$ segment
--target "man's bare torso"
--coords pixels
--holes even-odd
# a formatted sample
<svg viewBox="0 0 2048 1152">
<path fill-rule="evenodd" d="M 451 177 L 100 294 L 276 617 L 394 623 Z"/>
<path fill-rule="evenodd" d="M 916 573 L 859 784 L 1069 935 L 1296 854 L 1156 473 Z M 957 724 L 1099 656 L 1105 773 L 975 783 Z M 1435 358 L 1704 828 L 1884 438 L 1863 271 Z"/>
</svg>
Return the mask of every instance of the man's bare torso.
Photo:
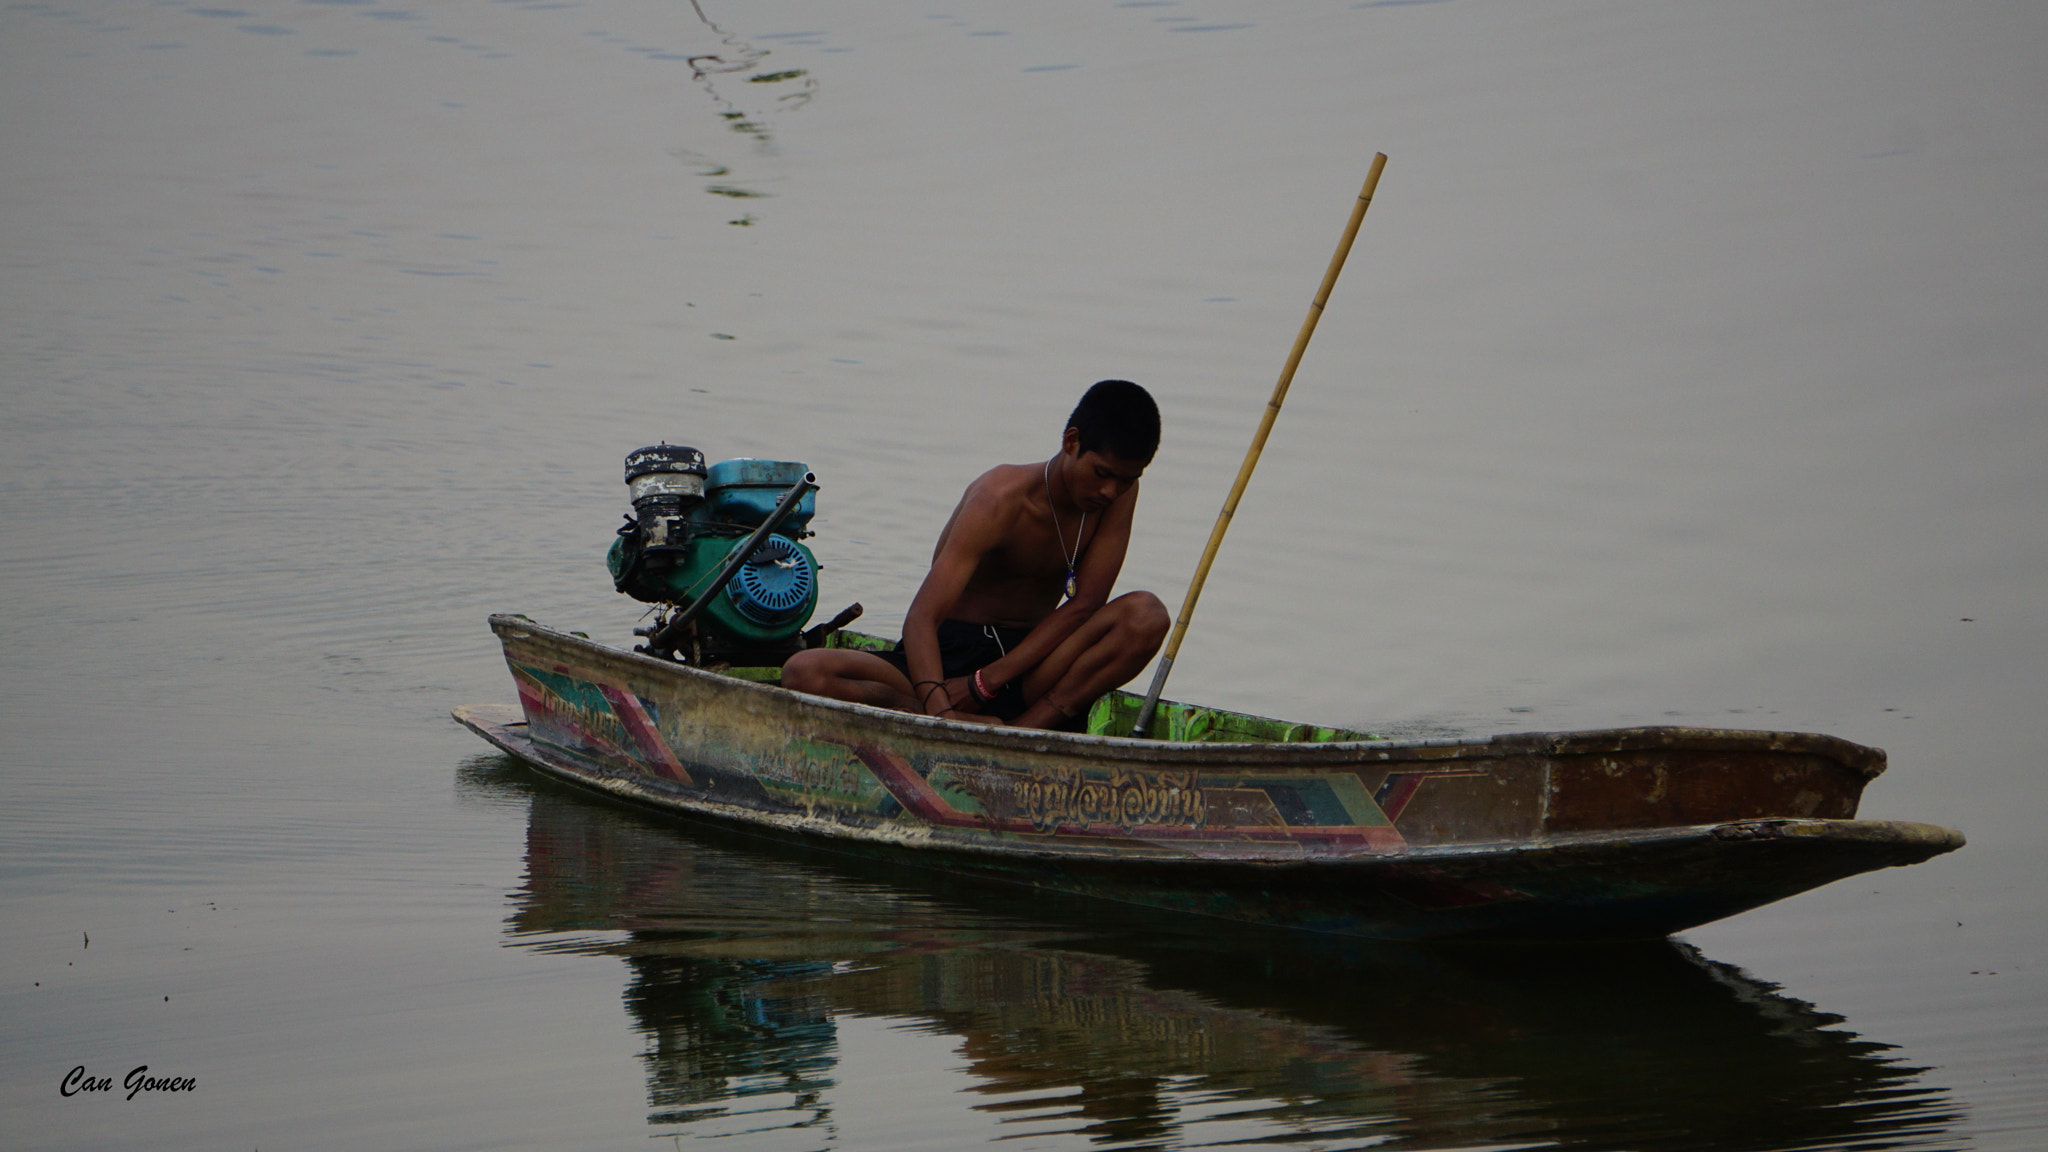
<svg viewBox="0 0 2048 1152">
<path fill-rule="evenodd" d="M 1031 628 L 1057 608 L 1069 571 L 1068 555 L 1080 556 L 1100 528 L 1100 516 L 1083 517 L 1075 508 L 1061 514 L 1058 535 L 1047 495 L 1045 468 L 1035 465 L 998 465 L 969 485 L 939 536 L 934 552 L 935 558 L 967 517 L 986 519 L 1003 542 L 983 556 L 955 604 L 951 617 L 973 623 Z"/>
</svg>

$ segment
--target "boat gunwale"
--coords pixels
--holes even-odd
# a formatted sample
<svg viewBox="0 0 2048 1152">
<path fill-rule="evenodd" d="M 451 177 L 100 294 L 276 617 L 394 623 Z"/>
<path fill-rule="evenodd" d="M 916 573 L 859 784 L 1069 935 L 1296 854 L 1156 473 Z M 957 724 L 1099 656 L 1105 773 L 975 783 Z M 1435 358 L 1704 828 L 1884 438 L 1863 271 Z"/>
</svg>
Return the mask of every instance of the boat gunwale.
<svg viewBox="0 0 2048 1152">
<path fill-rule="evenodd" d="M 1856 772 L 1866 784 L 1884 772 L 1888 760 L 1883 750 L 1825 734 L 1764 730 L 1656 726 L 1552 732 L 1502 733 L 1483 738 L 1453 737 L 1316 742 L 1188 742 L 1009 727 L 914 714 L 820 696 L 706 670 L 628 650 L 543 625 L 521 614 L 493 613 L 488 621 L 503 645 L 507 629 L 530 632 L 567 647 L 724 691 L 753 692 L 781 707 L 843 713 L 921 740 L 1047 753 L 1055 750 L 1111 752 L 1115 759 L 1157 763 L 1273 765 L 1355 761 L 1364 756 L 1376 760 L 1447 759 L 1508 755 L 1578 755 L 1665 750 L 1702 750 L 1804 754 L 1828 758 Z"/>
</svg>

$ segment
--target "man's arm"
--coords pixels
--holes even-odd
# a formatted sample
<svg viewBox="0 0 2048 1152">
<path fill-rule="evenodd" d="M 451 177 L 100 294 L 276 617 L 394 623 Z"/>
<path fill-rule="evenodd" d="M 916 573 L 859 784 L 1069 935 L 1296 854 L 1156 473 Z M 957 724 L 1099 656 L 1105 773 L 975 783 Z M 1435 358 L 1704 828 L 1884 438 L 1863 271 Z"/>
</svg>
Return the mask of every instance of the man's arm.
<svg viewBox="0 0 2048 1152">
<path fill-rule="evenodd" d="M 952 615 L 960 597 L 985 556 L 1002 543 L 1015 509 L 1004 508 L 992 471 L 970 485 L 943 532 L 933 563 L 906 613 L 902 640 L 914 691 L 927 715 L 942 715 L 948 711 L 974 711 L 974 698 L 964 685 L 946 685 L 935 631 L 939 623 Z"/>
</svg>

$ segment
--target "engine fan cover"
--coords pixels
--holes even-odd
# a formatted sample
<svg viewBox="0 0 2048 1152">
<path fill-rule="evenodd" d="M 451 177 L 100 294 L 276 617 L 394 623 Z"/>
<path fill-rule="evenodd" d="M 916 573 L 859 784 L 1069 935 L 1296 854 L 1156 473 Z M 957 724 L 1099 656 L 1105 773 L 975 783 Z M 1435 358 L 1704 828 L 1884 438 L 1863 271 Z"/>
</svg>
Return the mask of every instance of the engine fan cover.
<svg viewBox="0 0 2048 1152">
<path fill-rule="evenodd" d="M 735 609 L 753 623 L 770 628 L 787 624 L 801 616 L 807 616 L 816 592 L 816 576 L 810 557 L 794 542 L 778 535 L 769 535 L 726 585 L 725 594 Z"/>
</svg>

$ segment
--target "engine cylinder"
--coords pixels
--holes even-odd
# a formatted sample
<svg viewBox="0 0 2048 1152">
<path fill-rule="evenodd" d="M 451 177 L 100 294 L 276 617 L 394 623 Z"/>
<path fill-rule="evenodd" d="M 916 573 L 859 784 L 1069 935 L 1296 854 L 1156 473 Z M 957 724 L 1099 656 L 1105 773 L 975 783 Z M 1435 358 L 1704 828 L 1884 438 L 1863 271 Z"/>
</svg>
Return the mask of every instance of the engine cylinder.
<svg viewBox="0 0 2048 1152">
<path fill-rule="evenodd" d="M 625 478 L 646 547 L 680 546 L 689 536 L 687 519 L 705 497 L 707 471 L 703 454 L 698 449 L 664 444 L 635 451 L 625 458 Z"/>
</svg>

